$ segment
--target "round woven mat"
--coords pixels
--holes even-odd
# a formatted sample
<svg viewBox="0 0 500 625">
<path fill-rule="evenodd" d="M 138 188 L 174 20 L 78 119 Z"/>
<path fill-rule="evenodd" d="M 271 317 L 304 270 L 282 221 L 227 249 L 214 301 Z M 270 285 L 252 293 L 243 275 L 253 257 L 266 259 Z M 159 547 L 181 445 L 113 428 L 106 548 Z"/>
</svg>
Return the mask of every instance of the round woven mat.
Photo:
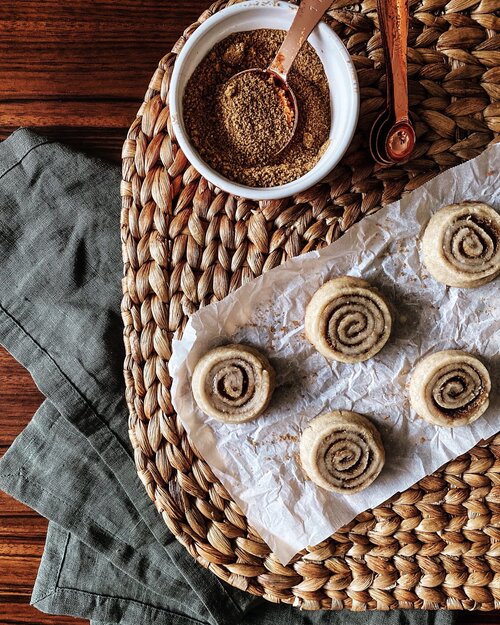
<svg viewBox="0 0 500 625">
<path fill-rule="evenodd" d="M 275 602 L 284 602 L 307 609 L 348 609 L 434 608 L 491 610 L 500 606 L 500 435 L 486 445 L 477 447 L 378 508 L 365 512 L 327 540 L 298 554 L 288 566 L 281 566 L 191 444 L 172 407 L 168 369 L 172 337 L 181 335 L 188 315 L 293 256 L 325 246 L 340 237 L 356 220 L 415 188 L 441 171 L 479 154 L 500 133 L 500 49 L 498 0 L 438 0 L 410 1 L 409 68 L 410 101 L 419 139 L 410 162 L 383 170 L 372 162 L 366 144 L 369 127 L 385 100 L 385 75 L 374 0 L 355 4 L 335 0 L 327 20 L 344 41 L 356 65 L 361 91 L 361 110 L 359 128 L 347 155 L 326 182 L 290 199 L 257 203 L 232 197 L 211 187 L 187 161 L 172 135 L 167 99 L 173 64 L 185 41 L 202 21 L 232 2 L 217 1 L 183 35 L 172 51 L 161 60 L 123 148 L 122 235 L 124 257 L 123 304 L 126 394 L 130 413 L 129 427 L 138 474 L 168 527 L 201 565 L 236 587 Z"/>
</svg>

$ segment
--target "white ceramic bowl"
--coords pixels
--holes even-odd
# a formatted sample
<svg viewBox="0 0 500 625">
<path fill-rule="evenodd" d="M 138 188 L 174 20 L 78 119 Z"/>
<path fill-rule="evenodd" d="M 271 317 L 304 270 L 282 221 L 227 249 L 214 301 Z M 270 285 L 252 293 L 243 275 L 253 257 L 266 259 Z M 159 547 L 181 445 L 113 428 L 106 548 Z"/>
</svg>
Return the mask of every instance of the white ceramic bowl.
<svg viewBox="0 0 500 625">
<path fill-rule="evenodd" d="M 323 179 L 341 159 L 352 139 L 357 122 L 359 110 L 359 92 L 356 72 L 349 55 L 341 40 L 327 24 L 321 22 L 311 34 L 308 40 L 315 50 L 322 62 L 329 82 L 332 120 L 329 146 L 317 164 L 303 176 L 287 184 L 268 188 L 247 186 L 230 181 L 204 162 L 191 142 L 183 121 L 183 95 L 188 81 L 197 66 L 215 44 L 233 33 L 264 28 L 288 30 L 298 7 L 283 1 L 263 0 L 251 0 L 224 9 L 206 20 L 190 37 L 182 49 L 176 61 L 171 81 L 169 100 L 172 124 L 178 142 L 184 153 L 193 166 L 210 182 L 221 189 L 235 195 L 255 200 L 276 199 L 290 196 L 305 190 Z"/>
</svg>

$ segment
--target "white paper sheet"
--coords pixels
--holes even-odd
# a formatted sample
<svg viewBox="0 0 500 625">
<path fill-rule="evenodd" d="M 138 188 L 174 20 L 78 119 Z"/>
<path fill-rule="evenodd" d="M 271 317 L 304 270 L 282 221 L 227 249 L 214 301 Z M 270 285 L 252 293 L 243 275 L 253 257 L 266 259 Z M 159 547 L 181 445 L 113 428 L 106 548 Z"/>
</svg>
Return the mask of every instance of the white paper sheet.
<svg viewBox="0 0 500 625">
<path fill-rule="evenodd" d="M 472 290 L 445 287 L 432 279 L 422 265 L 419 250 L 421 236 L 431 214 L 444 205 L 467 199 L 484 201 L 500 210 L 500 145 L 491 147 L 477 158 L 444 173 L 402 199 L 363 219 L 339 240 L 323 250 L 298 257 L 252 281 L 218 303 L 203 308 L 191 317 L 181 341 L 174 341 L 169 368 L 173 381 L 173 404 L 193 442 L 260 535 L 284 564 L 304 546 L 318 544 L 365 509 L 374 507 L 500 430 L 500 394 L 495 386 L 500 370 L 500 280 Z M 327 279 L 344 274 L 364 277 L 382 290 L 397 310 L 394 332 L 384 349 L 371 360 L 355 365 L 328 362 L 304 339 L 304 309 L 311 296 Z M 348 497 L 328 492 L 306 480 L 298 463 L 300 434 L 314 416 L 340 407 L 370 416 L 379 428 L 387 453 L 386 465 L 378 479 L 365 491 Z M 256 346 L 266 354 L 277 371 L 278 386 L 266 415 L 249 423 L 234 425 L 220 423 L 201 412 L 193 401 L 190 385 L 192 372 L 199 358 L 211 347 L 229 342 L 240 342 Z M 449 429 L 433 426 L 417 417 L 409 405 L 407 389 L 410 370 L 422 355 L 447 348 L 461 348 L 480 356 L 489 369 L 494 387 L 488 412 L 471 426 Z"/>
</svg>

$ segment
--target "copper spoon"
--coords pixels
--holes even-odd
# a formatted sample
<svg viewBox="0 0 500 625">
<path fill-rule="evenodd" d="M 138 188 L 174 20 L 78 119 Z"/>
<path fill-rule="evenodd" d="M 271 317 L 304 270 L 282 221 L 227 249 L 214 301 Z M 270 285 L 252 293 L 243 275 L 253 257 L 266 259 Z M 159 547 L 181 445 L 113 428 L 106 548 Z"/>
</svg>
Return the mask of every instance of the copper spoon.
<svg viewBox="0 0 500 625">
<path fill-rule="evenodd" d="M 241 71 L 230 78 L 229 83 L 243 74 L 250 73 L 257 73 L 267 77 L 272 77 L 278 88 L 282 90 L 290 106 L 293 118 L 288 137 L 277 153 L 281 153 L 289 144 L 293 137 L 298 123 L 298 104 L 297 99 L 287 80 L 288 74 L 300 50 L 312 31 L 332 4 L 332 0 L 302 0 L 289 30 L 283 42 L 271 64 L 266 69 L 254 68 Z"/>
<path fill-rule="evenodd" d="M 370 150 L 374 159 L 381 164 L 390 164 L 404 160 L 410 155 L 414 147 L 416 138 L 414 128 L 409 118 L 408 105 L 407 66 L 406 56 L 407 52 L 408 22 L 408 0 L 377 0 L 377 7 L 386 63 L 387 97 L 386 109 L 378 116 L 372 127 L 370 135 Z"/>
</svg>

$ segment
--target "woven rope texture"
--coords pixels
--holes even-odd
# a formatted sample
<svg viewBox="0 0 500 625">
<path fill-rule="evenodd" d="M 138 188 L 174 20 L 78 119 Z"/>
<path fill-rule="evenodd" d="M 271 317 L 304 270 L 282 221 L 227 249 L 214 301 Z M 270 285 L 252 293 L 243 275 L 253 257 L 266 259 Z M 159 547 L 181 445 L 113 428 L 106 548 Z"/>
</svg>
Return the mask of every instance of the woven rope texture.
<svg viewBox="0 0 500 625">
<path fill-rule="evenodd" d="M 418 186 L 445 169 L 476 156 L 498 137 L 500 126 L 500 24 L 498 0 L 411 0 L 408 61 L 410 101 L 418 136 L 417 147 L 409 162 L 389 168 L 377 167 L 370 158 L 366 143 L 369 127 L 385 101 L 384 62 L 374 0 L 353 4 L 345 0 L 334 0 L 327 20 L 347 46 L 357 69 L 361 92 L 360 126 L 346 156 L 325 182 L 293 198 L 257 203 L 233 197 L 211 187 L 188 162 L 173 137 L 167 104 L 170 79 L 176 55 L 197 25 L 232 2 L 216 2 L 193 24 L 160 62 L 123 147 L 122 228 L 124 267 L 122 315 L 124 322 L 126 395 L 130 413 L 129 428 L 138 474 L 165 523 L 197 561 L 230 584 L 273 602 L 282 602 L 308 609 L 351 609 L 434 608 L 491 610 L 500 607 L 500 436 L 453 461 L 387 503 L 362 514 L 323 543 L 303 551 L 287 566 L 281 566 L 189 441 L 171 405 L 168 365 L 172 337 L 180 336 L 189 315 L 292 257 L 327 245 L 342 235 L 353 223 Z"/>
</svg>

